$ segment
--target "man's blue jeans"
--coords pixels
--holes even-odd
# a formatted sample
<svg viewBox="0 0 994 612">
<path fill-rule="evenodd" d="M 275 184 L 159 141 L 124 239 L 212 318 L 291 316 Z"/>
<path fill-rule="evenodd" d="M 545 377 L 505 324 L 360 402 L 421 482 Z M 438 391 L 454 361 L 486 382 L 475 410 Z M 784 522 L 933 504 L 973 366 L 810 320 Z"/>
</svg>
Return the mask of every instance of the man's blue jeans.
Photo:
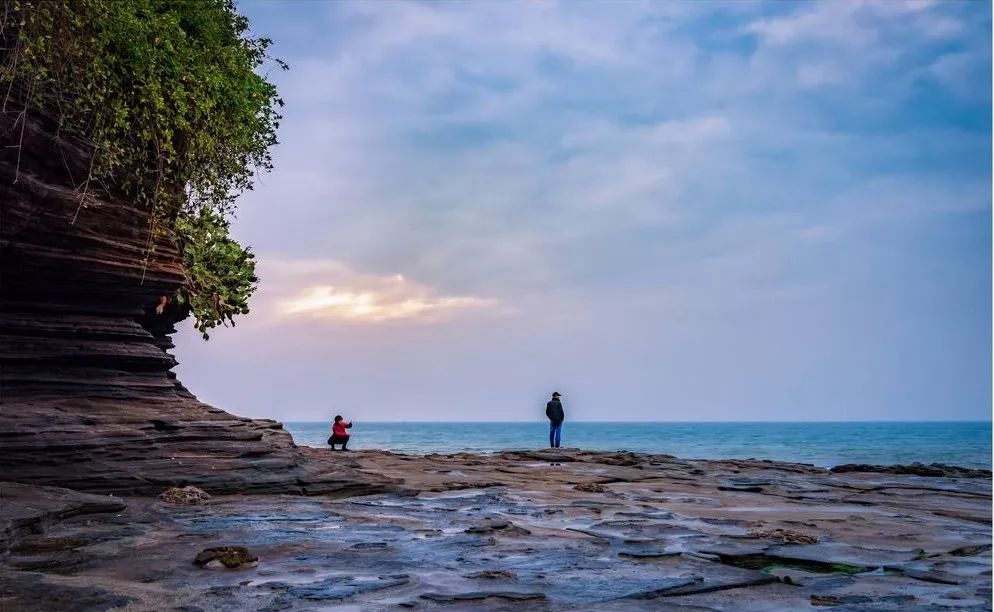
<svg viewBox="0 0 994 612">
<path fill-rule="evenodd" d="M 550 421 L 550 430 L 549 434 L 550 442 L 550 447 L 555 448 L 560 448 L 560 442 L 562 426 L 562 422 L 558 422 L 558 423 Z"/>
</svg>

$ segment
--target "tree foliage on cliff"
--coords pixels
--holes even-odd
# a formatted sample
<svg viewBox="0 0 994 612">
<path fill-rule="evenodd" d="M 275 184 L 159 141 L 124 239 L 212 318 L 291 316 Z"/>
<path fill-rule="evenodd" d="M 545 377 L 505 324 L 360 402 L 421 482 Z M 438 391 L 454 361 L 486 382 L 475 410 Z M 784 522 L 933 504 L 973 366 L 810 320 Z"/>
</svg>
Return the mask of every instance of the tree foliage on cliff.
<svg viewBox="0 0 994 612">
<path fill-rule="evenodd" d="M 270 147 L 275 144 L 282 103 L 273 85 L 257 71 L 268 61 L 285 68 L 283 63 L 268 56 L 269 39 L 251 37 L 246 19 L 237 13 L 232 0 L 4 0 L 2 31 L 6 93 L 4 112 L 19 112 L 21 121 L 32 112 L 55 112 L 60 131 L 82 137 L 93 144 L 88 176 L 78 187 L 82 204 L 94 191 L 123 194 L 150 208 L 150 234 L 163 225 L 170 225 L 178 232 L 187 268 L 187 281 L 178 298 L 189 304 L 201 333 L 248 311 L 247 300 L 256 287 L 252 255 L 228 237 L 228 223 L 238 193 L 251 188 L 256 172 L 271 169 Z"/>
<path fill-rule="evenodd" d="M 216 313 L 221 323 L 228 322 L 234 325 L 233 316 L 249 312 L 247 287 L 254 287 L 257 280 L 254 273 L 254 255 L 229 237 L 227 222 L 217 213 L 209 209 L 203 209 L 198 215 L 181 215 L 176 221 L 177 231 L 188 238 L 183 242 L 187 291 L 178 297 L 182 300 L 189 300 L 189 305 L 193 313 Z M 208 330 L 217 324 L 198 316 L 194 324 L 206 340 L 209 336 Z"/>
</svg>

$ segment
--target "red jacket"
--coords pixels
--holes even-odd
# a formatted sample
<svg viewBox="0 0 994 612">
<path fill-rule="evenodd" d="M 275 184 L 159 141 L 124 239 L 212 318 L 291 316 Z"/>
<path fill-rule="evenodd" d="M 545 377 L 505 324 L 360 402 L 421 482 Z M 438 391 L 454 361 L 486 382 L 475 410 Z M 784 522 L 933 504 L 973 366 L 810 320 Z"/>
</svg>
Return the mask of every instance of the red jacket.
<svg viewBox="0 0 994 612">
<path fill-rule="evenodd" d="M 349 435 L 346 429 L 347 427 L 351 427 L 351 422 L 342 420 L 333 424 L 332 428 L 332 432 L 334 436 L 348 437 Z"/>
</svg>

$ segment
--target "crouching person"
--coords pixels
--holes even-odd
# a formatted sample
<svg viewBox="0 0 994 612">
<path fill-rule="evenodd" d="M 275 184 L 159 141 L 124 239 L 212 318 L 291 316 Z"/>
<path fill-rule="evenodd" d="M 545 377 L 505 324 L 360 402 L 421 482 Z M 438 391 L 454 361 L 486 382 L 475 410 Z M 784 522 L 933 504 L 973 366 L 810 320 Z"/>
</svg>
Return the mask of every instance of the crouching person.
<svg viewBox="0 0 994 612">
<path fill-rule="evenodd" d="M 341 451 L 346 451 L 350 435 L 347 430 L 352 427 L 352 421 L 345 421 L 341 415 L 335 415 L 332 427 L 332 433 L 328 440 L 328 444 L 335 450 L 335 446 L 341 444 Z"/>
</svg>

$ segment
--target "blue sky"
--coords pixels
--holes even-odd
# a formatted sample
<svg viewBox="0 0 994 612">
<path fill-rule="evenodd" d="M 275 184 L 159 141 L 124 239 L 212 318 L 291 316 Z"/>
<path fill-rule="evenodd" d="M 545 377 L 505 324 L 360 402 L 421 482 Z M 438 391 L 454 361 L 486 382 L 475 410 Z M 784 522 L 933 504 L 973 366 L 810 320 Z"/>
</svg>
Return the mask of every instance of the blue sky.
<svg viewBox="0 0 994 612">
<path fill-rule="evenodd" d="M 991 411 L 991 6 L 983 2 L 829 2 L 417 3 L 242 0 L 238 6 L 292 69 L 271 73 L 287 104 L 273 171 L 241 199 L 234 233 L 257 252 L 262 283 L 249 316 L 203 343 L 187 328 L 178 337 L 179 377 L 204 400 L 241 415 L 319 421 L 340 412 L 359 420 L 528 420 L 541 418 L 545 395 L 560 389 L 572 418 L 587 420 L 845 420 L 990 419 Z"/>
</svg>

